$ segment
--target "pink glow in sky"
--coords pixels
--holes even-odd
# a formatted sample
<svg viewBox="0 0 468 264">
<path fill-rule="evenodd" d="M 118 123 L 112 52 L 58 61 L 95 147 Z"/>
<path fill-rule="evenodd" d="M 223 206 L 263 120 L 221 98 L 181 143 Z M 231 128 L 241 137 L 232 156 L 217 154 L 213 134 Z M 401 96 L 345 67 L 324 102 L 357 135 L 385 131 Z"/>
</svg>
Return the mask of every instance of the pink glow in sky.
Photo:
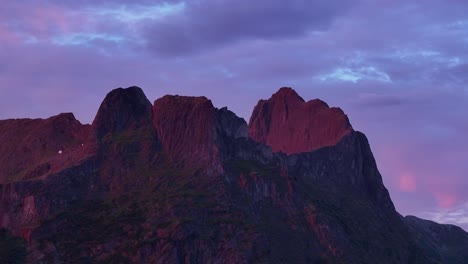
<svg viewBox="0 0 468 264">
<path fill-rule="evenodd" d="M 270 97 L 280 86 L 292 86 L 305 99 L 321 98 L 332 106 L 339 106 L 347 113 L 354 128 L 365 133 L 368 137 L 384 181 L 399 212 L 433 219 L 440 222 L 456 223 L 468 229 L 468 142 L 466 138 L 468 127 L 468 3 L 461 0 L 380 0 L 342 0 L 338 1 L 310 0 L 279 1 L 275 0 L 241 1 L 226 0 L 176 1 L 141 0 L 91 1 L 71 1 L 53 0 L 45 2 L 25 0 L 2 2 L 0 9 L 0 119 L 23 117 L 45 117 L 64 112 L 73 112 L 84 123 L 90 122 L 106 93 L 114 88 L 135 85 L 142 87 L 150 100 L 169 94 L 206 95 L 219 107 L 226 106 L 247 120 L 258 99 Z"/>
<path fill-rule="evenodd" d="M 403 191 L 409 192 L 413 192 L 416 191 L 416 181 L 414 177 L 410 174 L 406 172 L 403 172 L 399 177 L 399 188 Z"/>
</svg>

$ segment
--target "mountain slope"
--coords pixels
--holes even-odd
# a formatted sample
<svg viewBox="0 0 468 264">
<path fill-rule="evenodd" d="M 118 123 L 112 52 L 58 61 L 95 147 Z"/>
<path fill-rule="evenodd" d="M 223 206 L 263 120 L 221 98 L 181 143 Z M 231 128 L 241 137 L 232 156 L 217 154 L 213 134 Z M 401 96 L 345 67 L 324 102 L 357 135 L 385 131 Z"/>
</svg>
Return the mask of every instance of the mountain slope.
<svg viewBox="0 0 468 264">
<path fill-rule="evenodd" d="M 436 223 L 432 221 L 422 219 L 412 216 L 405 216 L 404 221 L 410 228 L 418 244 L 424 251 L 424 253 L 438 260 L 442 263 L 464 263 L 468 258 L 468 235 L 464 230 L 459 227 L 452 225 L 445 225 Z"/>
<path fill-rule="evenodd" d="M 275 102 L 287 102 L 279 107 L 264 100 L 260 111 L 256 106 L 250 126 L 226 108 L 217 109 L 206 97 L 163 96 L 151 105 L 139 87 L 112 90 L 104 100 L 91 126 L 77 124 L 73 131 L 84 131 L 77 146 L 65 147 L 59 158 L 70 148 L 72 159 L 36 177 L 11 177 L 11 170 L 30 171 L 38 162 L 32 162 L 9 165 L 6 159 L 0 165 L 1 179 L 7 179 L 0 186 L 0 227 L 26 240 L 28 263 L 305 263 L 440 263 L 460 263 L 459 259 L 446 257 L 467 247 L 428 236 L 426 229 L 399 216 L 395 209 L 379 173 L 367 139 L 362 133 L 353 131 L 346 116 L 339 110 L 335 110 L 318 101 L 306 103 L 291 88 L 283 88 L 273 96 Z M 441 228 L 439 233 L 448 236 L 467 236 L 463 230 Z M 9 126 L 0 131 L 0 138 L 5 138 L 19 128 L 6 119 Z M 55 135 L 47 120 L 38 120 L 47 135 Z M 313 136 L 296 139 L 282 136 L 289 130 L 297 137 L 306 134 Z M 18 140 L 31 138 L 36 129 L 18 135 Z M 33 157 L 42 155 L 41 150 L 32 149 Z M 75 134 L 66 135 L 65 139 L 76 139 Z M 61 144 L 60 138 L 45 136 Z M 285 108 L 288 117 L 283 119 Z"/>
</svg>

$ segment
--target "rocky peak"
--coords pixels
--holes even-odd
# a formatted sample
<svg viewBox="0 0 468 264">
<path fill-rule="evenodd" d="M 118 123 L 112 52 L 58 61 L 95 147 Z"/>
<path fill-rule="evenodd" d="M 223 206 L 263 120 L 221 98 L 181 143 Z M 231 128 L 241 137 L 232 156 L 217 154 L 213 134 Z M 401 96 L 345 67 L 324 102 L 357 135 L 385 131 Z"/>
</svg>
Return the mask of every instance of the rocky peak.
<svg viewBox="0 0 468 264">
<path fill-rule="evenodd" d="M 121 88 L 115 89 L 108 93 L 101 105 L 95 118 L 92 125 L 94 129 L 96 137 L 100 139 L 108 133 L 118 133 L 128 129 L 137 129 L 148 126 L 151 122 L 153 113 L 152 112 L 152 106 L 150 102 L 146 97 L 141 88 L 133 86 L 125 89 Z"/>
<path fill-rule="evenodd" d="M 174 96 L 167 95 L 154 102 L 154 125 L 166 153 L 172 162 L 183 164 L 184 166 L 207 167 L 211 167 L 218 171 L 220 170 L 220 154 L 228 141 L 234 138 L 247 137 L 247 125 L 245 121 L 237 116 L 226 108 L 216 109 L 210 100 L 205 97 Z"/>
<path fill-rule="evenodd" d="M 299 95 L 295 90 L 289 87 L 281 87 L 277 92 L 272 95 L 271 100 L 276 102 L 280 101 L 284 101 L 284 103 L 289 104 L 301 103 L 305 100 L 301 97 Z"/>
<path fill-rule="evenodd" d="M 274 151 L 280 151 L 289 154 L 312 151 L 322 147 L 336 145 L 344 135 L 349 134 L 353 129 L 347 117 L 341 109 L 332 107 L 331 109 L 325 102 L 318 99 L 311 100 L 306 102 L 292 89 L 287 87 L 283 87 L 268 100 L 260 100 L 254 109 L 249 124 L 249 136 L 256 141 L 271 146 Z"/>
<path fill-rule="evenodd" d="M 217 150 L 214 144 L 215 132 L 215 115 L 216 111 L 211 101 L 204 97 L 175 96 L 167 95 L 154 101 L 154 115 L 153 122 L 164 150 L 171 162 L 182 164 L 188 166 L 197 166 L 215 160 L 217 155 Z"/>
</svg>

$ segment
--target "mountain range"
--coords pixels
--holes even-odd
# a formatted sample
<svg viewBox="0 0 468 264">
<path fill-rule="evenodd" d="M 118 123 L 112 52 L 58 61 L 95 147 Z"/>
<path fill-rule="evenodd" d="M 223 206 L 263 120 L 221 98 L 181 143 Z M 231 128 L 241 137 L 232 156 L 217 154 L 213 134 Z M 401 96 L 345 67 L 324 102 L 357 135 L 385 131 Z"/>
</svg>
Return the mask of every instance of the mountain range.
<svg viewBox="0 0 468 264">
<path fill-rule="evenodd" d="M 318 99 L 306 101 L 291 88 L 283 87 L 266 100 L 260 100 L 253 110 L 249 123 L 226 108 L 217 109 L 207 97 L 195 97 L 167 95 L 151 103 L 139 87 L 117 88 L 106 95 L 91 125 L 81 124 L 70 112 L 44 119 L 0 119 L 0 263 L 419 263 L 466 263 L 468 256 L 468 233 L 456 226 L 440 224 L 412 216 L 404 217 L 397 212 L 383 183 L 366 136 L 354 130 L 346 114 Z"/>
</svg>

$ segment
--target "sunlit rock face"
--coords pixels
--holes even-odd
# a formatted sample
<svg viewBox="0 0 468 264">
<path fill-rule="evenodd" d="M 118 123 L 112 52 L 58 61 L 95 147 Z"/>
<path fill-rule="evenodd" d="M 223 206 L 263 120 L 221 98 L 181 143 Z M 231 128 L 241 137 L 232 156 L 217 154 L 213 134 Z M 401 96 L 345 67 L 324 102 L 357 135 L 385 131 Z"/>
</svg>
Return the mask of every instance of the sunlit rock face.
<svg viewBox="0 0 468 264">
<path fill-rule="evenodd" d="M 166 95 L 154 102 L 154 117 L 153 122 L 165 152 L 169 161 L 175 166 L 198 167 L 204 168 L 207 171 L 220 173 L 223 170 L 221 162 L 223 155 L 226 151 L 225 147 L 231 139 L 247 137 L 247 126 L 244 120 L 238 117 L 226 108 L 218 109 L 213 106 L 212 102 L 205 97 L 195 97 Z"/>
<path fill-rule="evenodd" d="M 210 101 L 205 97 L 197 97 L 175 96 L 167 95 L 155 101 L 153 110 L 154 112 L 154 125 L 170 162 L 179 163 L 182 165 L 193 166 L 212 162 L 216 162 L 218 150 L 214 144 L 215 132 L 215 120 L 216 110 Z"/>
<path fill-rule="evenodd" d="M 69 113 L 42 120 L 0 120 L 1 157 L 0 162 L 0 183 L 0 229 L 0 245 L 12 240 L 7 252 L 0 250 L 0 261 L 5 254 L 23 259 L 31 263 L 352 263 L 464 263 L 467 246 L 467 234 L 459 228 L 429 223 L 419 219 L 403 218 L 396 212 L 378 169 L 368 141 L 364 134 L 353 130 L 343 112 L 318 100 L 306 102 L 291 88 L 282 88 L 267 101 L 259 101 L 249 125 L 226 108 L 216 109 L 208 98 L 166 95 L 151 104 L 139 87 L 116 89 L 107 94 L 92 125 L 82 125 Z M 16 155 L 26 153 L 22 162 L 7 158 L 9 153 Z M 19 153 L 9 143 L 11 137 L 21 148 Z"/>
<path fill-rule="evenodd" d="M 0 120 L 0 184 L 3 183 L 36 178 L 55 172 L 62 170 L 80 161 L 85 155 L 88 145 L 90 129 L 90 125 L 83 125 L 76 119 L 72 113 L 65 113 L 45 119 L 18 119 Z"/>
<path fill-rule="evenodd" d="M 287 154 L 306 152 L 314 150 L 322 147 L 335 145 L 343 136 L 348 134 L 353 130 L 348 118 L 340 108 L 331 108 L 324 102 L 318 99 L 312 100 L 306 102 L 291 88 L 283 87 L 268 100 L 260 100 L 254 109 L 249 124 L 249 134 L 251 138 L 258 142 L 271 146 L 274 151 L 281 151 Z"/>
</svg>

